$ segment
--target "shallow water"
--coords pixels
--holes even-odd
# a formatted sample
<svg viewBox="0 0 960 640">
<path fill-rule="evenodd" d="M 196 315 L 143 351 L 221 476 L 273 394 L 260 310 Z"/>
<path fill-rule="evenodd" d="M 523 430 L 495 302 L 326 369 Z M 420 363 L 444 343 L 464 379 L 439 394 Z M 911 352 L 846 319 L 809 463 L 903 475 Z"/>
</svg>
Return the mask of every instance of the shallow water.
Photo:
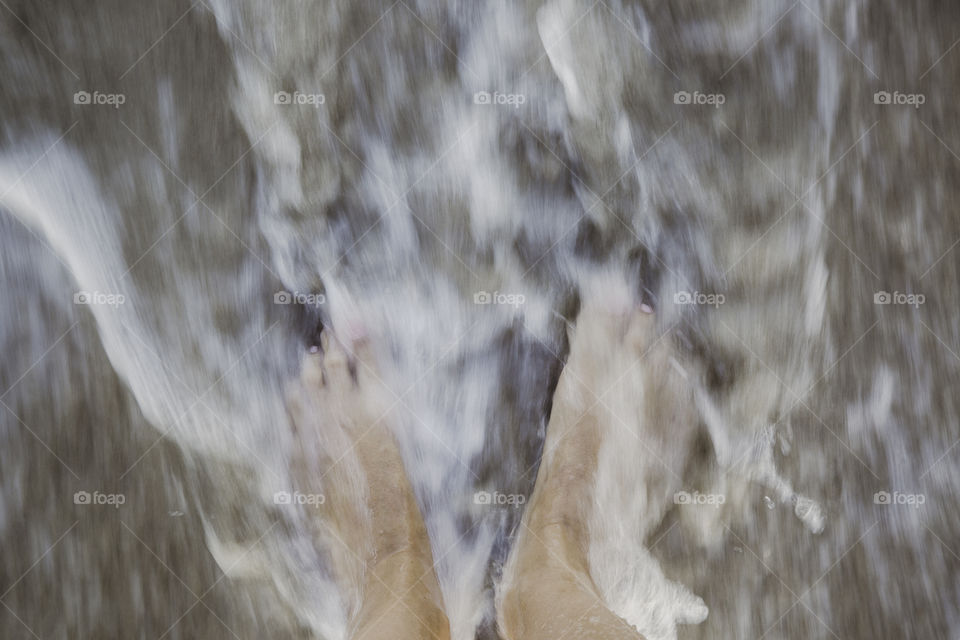
<svg viewBox="0 0 960 640">
<path fill-rule="evenodd" d="M 535 478 L 556 379 L 568 348 L 566 332 L 582 299 L 625 290 L 656 309 L 658 323 L 697 390 L 695 434 L 644 447 L 628 434 L 606 444 L 596 483 L 605 516 L 592 524 L 592 576 L 612 608 L 650 638 L 956 637 L 960 630 L 960 430 L 954 389 L 960 364 L 956 310 L 960 224 L 956 211 L 960 145 L 955 80 L 960 69 L 960 10 L 949 2 L 583 2 L 206 2 L 11 2 L 0 8 L 0 201 L 2 313 L 0 492 L 0 636 L 14 638 L 343 638 L 358 595 L 334 587 L 329 563 L 340 550 L 313 543 L 310 505 L 277 504 L 276 493 L 293 490 L 290 461 L 296 449 L 283 391 L 323 326 L 368 328 L 399 411 L 394 429 L 427 524 L 453 638 L 494 637 L 494 593 Z M 478 490 L 507 498 L 478 504 Z"/>
</svg>

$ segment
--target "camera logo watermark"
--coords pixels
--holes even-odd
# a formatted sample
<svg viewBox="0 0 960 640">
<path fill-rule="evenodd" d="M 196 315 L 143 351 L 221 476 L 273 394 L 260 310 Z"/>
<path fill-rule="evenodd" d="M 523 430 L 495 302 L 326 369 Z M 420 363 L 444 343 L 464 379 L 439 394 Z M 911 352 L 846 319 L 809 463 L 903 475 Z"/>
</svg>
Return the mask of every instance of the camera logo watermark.
<svg viewBox="0 0 960 640">
<path fill-rule="evenodd" d="M 274 103 L 278 105 L 306 105 L 318 108 L 325 103 L 325 95 L 318 93 L 304 93 L 296 90 L 292 93 L 284 91 L 277 91 L 274 95 Z"/>
<path fill-rule="evenodd" d="M 303 493 L 296 491 L 292 492 L 284 491 L 279 491 L 274 494 L 273 499 L 274 504 L 283 505 L 288 505 L 319 506 L 325 504 L 325 494 Z"/>
<path fill-rule="evenodd" d="M 516 508 L 526 503 L 526 496 L 522 494 L 506 494 L 496 491 L 490 492 L 481 490 L 474 493 L 474 504 L 481 505 L 512 506 Z"/>
<path fill-rule="evenodd" d="M 125 302 L 125 295 L 118 293 L 108 293 L 96 291 L 91 292 L 85 291 L 79 291 L 74 293 L 72 302 L 76 305 L 103 305 L 117 307 Z"/>
<path fill-rule="evenodd" d="M 879 505 L 906 505 L 918 508 L 926 502 L 925 494 L 912 494 L 902 493 L 898 491 L 889 492 L 885 491 L 879 491 L 874 494 L 873 503 Z"/>
<path fill-rule="evenodd" d="M 678 305 L 706 305 L 718 307 L 725 302 L 725 295 L 716 293 L 710 293 L 679 291 L 674 294 L 674 303 Z"/>
<path fill-rule="evenodd" d="M 74 104 L 81 105 L 99 105 L 112 106 L 116 109 L 127 101 L 125 94 L 119 93 L 105 93 L 98 91 L 89 92 L 81 90 L 74 93 L 73 98 Z"/>
<path fill-rule="evenodd" d="M 925 303 L 925 296 L 922 294 L 908 294 L 895 291 L 892 293 L 884 291 L 874 292 L 873 299 L 874 304 L 879 305 L 910 305 L 916 308 Z"/>
<path fill-rule="evenodd" d="M 273 300 L 275 304 L 281 305 L 298 304 L 306 306 L 319 306 L 325 303 L 326 299 L 324 294 L 316 293 L 307 293 L 297 292 L 279 291 L 274 294 Z"/>
<path fill-rule="evenodd" d="M 674 494 L 674 504 L 681 505 L 708 505 L 717 508 L 721 505 L 725 504 L 726 499 L 724 494 L 705 494 L 697 491 L 691 492 L 683 491 L 679 491 Z"/>
<path fill-rule="evenodd" d="M 885 91 L 879 91 L 874 94 L 874 104 L 881 105 L 905 105 L 912 106 L 916 109 L 926 101 L 925 94 L 909 94 L 896 91 L 891 92 Z"/>
<path fill-rule="evenodd" d="M 510 106 L 518 108 L 527 101 L 525 94 L 517 94 L 493 92 L 480 91 L 474 94 L 474 103 L 478 105 L 487 105 Z"/>
<path fill-rule="evenodd" d="M 118 508 L 126 502 L 126 498 L 124 494 L 110 494 L 97 491 L 92 492 L 84 491 L 74 492 L 73 499 L 74 504 L 79 505 L 110 505 Z"/>
<path fill-rule="evenodd" d="M 684 91 L 679 91 L 674 93 L 673 100 L 674 104 L 681 105 L 709 105 L 718 108 L 725 103 L 726 99 L 724 94 L 720 93 L 703 93 L 699 91 L 690 92 Z"/>
<path fill-rule="evenodd" d="M 519 307 L 525 303 L 525 296 L 522 294 L 509 294 L 496 291 L 492 293 L 485 291 L 479 291 L 474 294 L 474 304 L 483 305 L 505 305 Z"/>
</svg>

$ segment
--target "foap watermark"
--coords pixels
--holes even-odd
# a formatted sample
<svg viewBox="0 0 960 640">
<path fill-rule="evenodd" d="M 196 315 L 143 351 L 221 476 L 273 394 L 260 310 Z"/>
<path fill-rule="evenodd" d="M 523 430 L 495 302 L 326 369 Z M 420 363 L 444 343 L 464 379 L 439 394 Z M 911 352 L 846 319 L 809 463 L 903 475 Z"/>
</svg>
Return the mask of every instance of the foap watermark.
<svg viewBox="0 0 960 640">
<path fill-rule="evenodd" d="M 510 106 L 518 108 L 527 101 L 525 94 L 519 94 L 481 91 L 474 94 L 474 103 L 478 105 L 487 105 Z"/>
<path fill-rule="evenodd" d="M 674 93 L 673 100 L 674 104 L 681 105 L 709 105 L 718 108 L 725 103 L 726 99 L 724 94 L 720 93 L 705 93 L 698 91 L 689 92 L 685 91 L 679 91 Z"/>
<path fill-rule="evenodd" d="M 496 491 L 490 492 L 482 490 L 474 493 L 474 504 L 481 505 L 508 506 L 512 506 L 516 508 L 526 503 L 526 496 L 522 494 L 507 494 Z"/>
<path fill-rule="evenodd" d="M 904 93 L 897 91 L 890 92 L 886 91 L 877 91 L 874 95 L 874 104 L 881 105 L 903 105 L 912 106 L 916 109 L 926 101 L 925 94 L 917 93 Z"/>
<path fill-rule="evenodd" d="M 285 491 L 279 491 L 274 494 L 273 499 L 274 504 L 281 505 L 299 505 L 316 507 L 325 504 L 325 495 L 314 493 L 302 493 L 298 491 L 291 492 Z"/>
<path fill-rule="evenodd" d="M 77 305 L 101 305 L 117 307 L 125 302 L 125 296 L 120 293 L 111 293 L 96 291 L 79 291 L 74 293 L 73 298 L 73 303 Z"/>
<path fill-rule="evenodd" d="M 485 291 L 479 291 L 474 294 L 474 303 L 480 305 L 505 305 L 519 307 L 525 303 L 525 297 L 523 294 L 503 293 L 496 290 L 492 293 Z"/>
<path fill-rule="evenodd" d="M 684 291 L 679 291 L 674 294 L 674 303 L 678 305 L 706 305 L 718 307 L 725 302 L 725 295 L 717 293 L 705 293 L 696 291 L 692 292 Z"/>
<path fill-rule="evenodd" d="M 925 302 L 925 296 L 922 294 L 911 294 L 895 291 L 891 293 L 886 291 L 879 291 L 874 293 L 873 298 L 874 304 L 879 305 L 908 305 L 917 308 Z"/>
<path fill-rule="evenodd" d="M 306 105 L 318 108 L 325 103 L 325 95 L 320 93 L 306 93 L 298 91 L 291 92 L 281 91 L 277 91 L 274 95 L 274 103 L 278 105 Z"/>
<path fill-rule="evenodd" d="M 73 94 L 73 104 L 82 105 L 112 106 L 116 109 L 127 101 L 125 94 L 119 93 L 106 93 L 98 91 L 89 92 L 81 90 Z"/>
<path fill-rule="evenodd" d="M 679 491 L 674 494 L 674 503 L 678 505 L 708 505 L 718 508 L 726 502 L 725 494 L 719 494 L 701 493 L 697 491 L 690 492 L 684 491 Z"/>
<path fill-rule="evenodd" d="M 274 294 L 273 300 L 275 304 L 281 305 L 298 304 L 306 306 L 320 306 L 326 302 L 325 294 L 319 293 L 308 293 L 298 292 L 279 291 Z"/>
<path fill-rule="evenodd" d="M 126 502 L 126 497 L 123 493 L 114 494 L 97 491 L 90 492 L 86 491 L 76 491 L 73 496 L 73 502 L 77 505 L 109 505 L 118 508 Z"/>
<path fill-rule="evenodd" d="M 875 493 L 873 498 L 874 504 L 881 505 L 901 505 L 912 506 L 917 509 L 926 502 L 926 498 L 925 494 L 914 494 L 902 493 L 898 491 L 889 492 L 885 491 L 879 491 Z"/>
</svg>

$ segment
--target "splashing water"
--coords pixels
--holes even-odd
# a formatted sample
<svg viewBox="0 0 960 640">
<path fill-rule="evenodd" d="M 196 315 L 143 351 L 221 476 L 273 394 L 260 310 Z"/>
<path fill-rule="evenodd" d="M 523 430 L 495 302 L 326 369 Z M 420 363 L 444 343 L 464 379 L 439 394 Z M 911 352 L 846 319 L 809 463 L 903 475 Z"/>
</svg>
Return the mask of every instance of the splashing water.
<svg viewBox="0 0 960 640">
<path fill-rule="evenodd" d="M 532 492 L 556 382 L 579 301 L 603 293 L 612 303 L 649 304 L 673 356 L 623 382 L 624 407 L 651 374 L 692 389 L 694 421 L 673 428 L 641 422 L 601 443 L 591 527 L 590 572 L 607 606 L 652 640 L 682 637 L 949 637 L 960 631 L 959 522 L 952 506 L 960 476 L 955 378 L 960 340 L 953 314 L 960 224 L 953 213 L 960 138 L 952 93 L 960 15 L 955 6 L 814 2 L 651 3 L 622 0 L 490 3 L 210 2 L 143 5 L 97 3 L 60 10 L 12 1 L 0 31 L 4 77 L 0 155 L 0 276 L 4 284 L 0 527 L 6 549 L 0 579 L 3 637 L 127 637 L 141 629 L 174 637 L 346 637 L 362 594 L 337 583 L 331 568 L 342 548 L 320 535 L 309 508 L 283 508 L 274 496 L 290 489 L 298 440 L 289 423 L 284 391 L 323 326 L 369 333 L 384 380 L 396 395 L 393 428 L 428 529 L 452 638 L 495 637 L 494 595 L 524 510 L 475 502 L 477 490 L 527 496 Z M 115 509 L 85 508 L 77 492 L 125 497 Z M 35 607 L 41 593 L 65 603 L 55 617 Z"/>
</svg>

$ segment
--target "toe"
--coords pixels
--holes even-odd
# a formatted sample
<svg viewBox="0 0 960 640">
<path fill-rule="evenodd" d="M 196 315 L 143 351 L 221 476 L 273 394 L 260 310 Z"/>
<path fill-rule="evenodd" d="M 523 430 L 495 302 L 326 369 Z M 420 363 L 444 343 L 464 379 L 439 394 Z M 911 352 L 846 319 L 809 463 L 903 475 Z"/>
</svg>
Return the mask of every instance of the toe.
<svg viewBox="0 0 960 640">
<path fill-rule="evenodd" d="M 652 312 L 648 312 L 643 309 L 642 306 L 631 315 L 624 340 L 627 347 L 634 350 L 644 351 L 655 340 L 656 334 L 656 317 Z"/>
<path fill-rule="evenodd" d="M 328 336 L 326 347 L 323 356 L 323 360 L 324 380 L 327 386 L 334 387 L 338 387 L 343 385 L 343 383 L 350 380 L 349 365 L 349 356 L 338 336 L 334 335 Z"/>
<path fill-rule="evenodd" d="M 356 363 L 356 371 L 358 379 L 368 379 L 370 378 L 379 379 L 378 369 L 377 368 L 371 341 L 368 337 L 364 336 L 354 341 L 352 346 L 353 350 L 353 356 Z"/>
<path fill-rule="evenodd" d="M 300 377 L 303 384 L 309 389 L 318 389 L 322 387 L 324 382 L 323 371 L 323 357 L 319 350 L 315 351 L 311 351 L 303 355 L 301 363 L 301 372 Z"/>
</svg>

